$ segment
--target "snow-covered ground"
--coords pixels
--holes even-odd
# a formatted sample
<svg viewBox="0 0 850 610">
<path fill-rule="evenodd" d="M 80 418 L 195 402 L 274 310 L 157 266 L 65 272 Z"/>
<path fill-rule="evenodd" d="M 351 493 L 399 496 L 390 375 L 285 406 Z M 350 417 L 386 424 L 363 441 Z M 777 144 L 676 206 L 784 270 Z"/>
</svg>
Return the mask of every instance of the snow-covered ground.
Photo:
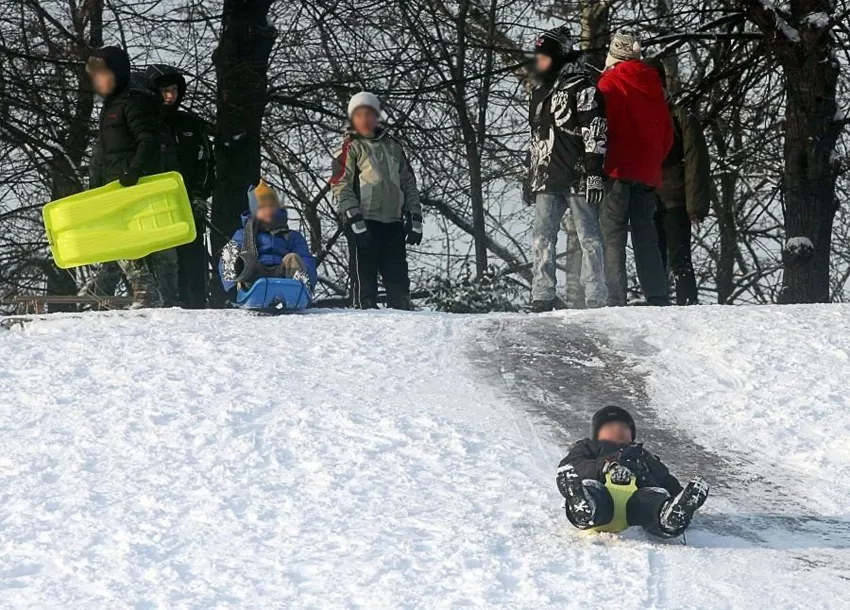
<svg viewBox="0 0 850 610">
<path fill-rule="evenodd" d="M 564 452 L 536 429 L 515 396 L 470 361 L 469 352 L 485 342 L 494 318 L 424 314 L 333 312 L 281 318 L 250 317 L 237 312 L 153 312 L 54 317 L 0 333 L 0 608 L 493 608 L 839 608 L 850 596 L 850 543 L 825 537 L 791 537 L 764 544 L 696 529 L 686 545 L 655 543 L 632 531 L 621 537 L 581 535 L 567 526 L 554 482 L 554 465 Z M 841 522 L 850 519 L 850 402 L 844 382 L 850 377 L 850 307 L 636 309 L 558 314 L 559 319 L 604 333 L 649 372 L 651 397 L 658 413 L 690 428 L 709 450 L 737 455 L 755 470 L 776 473 L 800 502 L 776 511 L 788 516 L 813 515 Z M 709 515 L 763 514 L 771 501 L 720 487 L 705 509 Z"/>
</svg>

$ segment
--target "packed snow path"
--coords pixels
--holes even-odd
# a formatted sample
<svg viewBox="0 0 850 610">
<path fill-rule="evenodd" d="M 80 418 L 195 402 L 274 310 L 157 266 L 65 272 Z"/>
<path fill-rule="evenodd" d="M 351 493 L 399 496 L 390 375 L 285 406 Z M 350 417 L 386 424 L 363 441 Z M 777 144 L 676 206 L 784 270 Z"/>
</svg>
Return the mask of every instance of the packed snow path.
<svg viewBox="0 0 850 610">
<path fill-rule="evenodd" d="M 843 385 L 850 372 L 850 307 L 695 309 L 665 311 L 637 309 L 526 317 L 337 312 L 262 319 L 237 312 L 151 312 L 57 317 L 35 321 L 0 332 L 0 608 L 520 608 L 837 607 L 850 595 L 848 525 L 850 509 L 850 400 Z M 598 390 L 604 399 L 626 400 L 641 414 L 647 442 L 668 445 L 671 464 L 683 473 L 714 466 L 717 490 L 686 546 L 655 543 L 636 531 L 621 537 L 581 535 L 567 527 L 553 479 L 554 465 L 585 424 Z M 738 535 L 729 523 L 756 523 L 757 535 Z"/>
</svg>

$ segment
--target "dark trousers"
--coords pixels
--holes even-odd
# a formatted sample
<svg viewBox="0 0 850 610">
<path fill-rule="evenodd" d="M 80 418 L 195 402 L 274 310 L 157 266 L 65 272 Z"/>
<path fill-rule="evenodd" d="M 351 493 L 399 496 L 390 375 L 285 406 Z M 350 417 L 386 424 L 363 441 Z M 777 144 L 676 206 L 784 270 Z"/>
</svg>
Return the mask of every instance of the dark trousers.
<svg viewBox="0 0 850 610">
<path fill-rule="evenodd" d="M 205 307 L 207 294 L 207 252 L 204 242 L 203 223 L 196 221 L 198 233 L 194 241 L 177 248 L 178 264 L 178 283 L 179 301 L 181 306 L 191 309 L 200 309 Z"/>
<path fill-rule="evenodd" d="M 657 205 L 657 198 L 653 188 L 644 184 L 619 180 L 609 180 L 606 185 L 606 195 L 600 209 L 600 223 L 603 240 L 606 275 L 608 286 L 608 305 L 613 306 L 626 306 L 627 299 L 626 249 L 629 227 L 631 227 L 632 243 L 638 276 L 644 296 L 650 305 L 668 305 L 668 290 L 666 273 L 658 249 L 658 237 L 653 218 Z"/>
<path fill-rule="evenodd" d="M 629 500 L 626 507 L 627 522 L 631 526 L 639 526 L 654 536 L 663 537 L 670 537 L 661 530 L 660 523 L 660 515 L 663 505 L 670 497 L 668 492 L 661 488 L 648 487 L 638 489 Z M 594 480 L 586 480 L 582 482 L 589 497 L 593 499 L 595 506 L 593 521 L 594 525 L 582 529 L 609 524 L 614 516 L 614 506 L 612 498 L 605 486 L 601 482 Z M 575 525 L 576 521 L 568 514 L 568 518 Z"/>
<path fill-rule="evenodd" d="M 370 246 L 358 249 L 352 233 L 347 232 L 349 248 L 349 263 L 351 282 L 351 302 L 353 307 L 361 309 L 377 308 L 378 299 L 378 280 L 380 275 L 387 294 L 387 306 L 396 309 L 410 309 L 410 285 L 407 260 L 404 226 L 403 222 L 387 223 L 366 220 L 366 224 L 371 238 Z"/>
<path fill-rule="evenodd" d="M 694 305 L 698 303 L 698 294 L 691 254 L 691 223 L 685 205 L 671 208 L 660 208 L 655 215 L 655 222 L 658 234 L 658 244 L 666 268 L 672 272 L 674 278 L 677 304 L 681 306 L 688 305 Z"/>
</svg>

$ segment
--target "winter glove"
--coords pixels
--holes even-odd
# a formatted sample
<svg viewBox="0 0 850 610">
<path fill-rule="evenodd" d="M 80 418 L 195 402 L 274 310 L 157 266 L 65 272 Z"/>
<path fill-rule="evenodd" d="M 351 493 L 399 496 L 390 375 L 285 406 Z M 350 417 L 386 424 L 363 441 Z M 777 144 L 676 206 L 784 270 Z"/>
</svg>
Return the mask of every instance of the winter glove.
<svg viewBox="0 0 850 610">
<path fill-rule="evenodd" d="M 194 213 L 197 217 L 206 217 L 207 212 L 209 208 L 208 201 L 200 198 L 196 198 L 191 201 L 191 205 Z"/>
<path fill-rule="evenodd" d="M 616 485 L 628 485 L 634 476 L 631 470 L 617 463 L 610 463 L 606 465 L 606 473 L 610 478 L 612 483 Z"/>
<path fill-rule="evenodd" d="M 405 226 L 406 238 L 406 242 L 408 245 L 417 246 L 422 243 L 423 235 L 423 219 L 421 214 L 417 213 L 409 213 L 406 217 Z"/>
<path fill-rule="evenodd" d="M 132 170 L 125 170 L 119 179 L 120 184 L 125 187 L 135 186 L 139 181 L 140 177 L 136 171 Z"/>
<path fill-rule="evenodd" d="M 358 208 L 354 208 L 346 211 L 346 227 L 354 238 L 357 249 L 361 250 L 367 248 L 371 245 L 371 236 L 362 214 Z"/>
<path fill-rule="evenodd" d="M 601 204 L 604 197 L 604 179 L 600 176 L 588 176 L 586 179 L 586 183 L 587 203 L 593 206 L 598 206 Z"/>
</svg>

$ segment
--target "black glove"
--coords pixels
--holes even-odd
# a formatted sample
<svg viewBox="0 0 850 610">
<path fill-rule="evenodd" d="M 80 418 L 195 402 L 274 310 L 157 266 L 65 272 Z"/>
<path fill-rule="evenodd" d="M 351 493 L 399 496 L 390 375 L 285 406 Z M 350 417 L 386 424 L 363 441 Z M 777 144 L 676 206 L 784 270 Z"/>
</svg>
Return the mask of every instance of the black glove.
<svg viewBox="0 0 850 610">
<path fill-rule="evenodd" d="M 120 184 L 125 187 L 135 186 L 139 181 L 140 177 L 136 171 L 132 170 L 125 170 L 119 179 Z"/>
<path fill-rule="evenodd" d="M 421 214 L 417 213 L 408 213 L 405 222 L 406 242 L 408 245 L 417 246 L 421 244 L 423 237 L 423 218 Z"/>
<path fill-rule="evenodd" d="M 587 176 L 586 181 L 586 191 L 587 201 L 589 205 L 597 206 L 602 203 L 604 196 L 604 179 L 600 176 Z"/>
<path fill-rule="evenodd" d="M 607 463 L 605 472 L 610 478 L 612 483 L 616 485 L 628 485 L 634 476 L 631 470 L 617 463 Z"/>
<path fill-rule="evenodd" d="M 354 240 L 357 248 L 361 250 L 367 248 L 371 245 L 371 236 L 362 214 L 358 208 L 347 210 L 346 215 L 346 226 Z"/>
</svg>

